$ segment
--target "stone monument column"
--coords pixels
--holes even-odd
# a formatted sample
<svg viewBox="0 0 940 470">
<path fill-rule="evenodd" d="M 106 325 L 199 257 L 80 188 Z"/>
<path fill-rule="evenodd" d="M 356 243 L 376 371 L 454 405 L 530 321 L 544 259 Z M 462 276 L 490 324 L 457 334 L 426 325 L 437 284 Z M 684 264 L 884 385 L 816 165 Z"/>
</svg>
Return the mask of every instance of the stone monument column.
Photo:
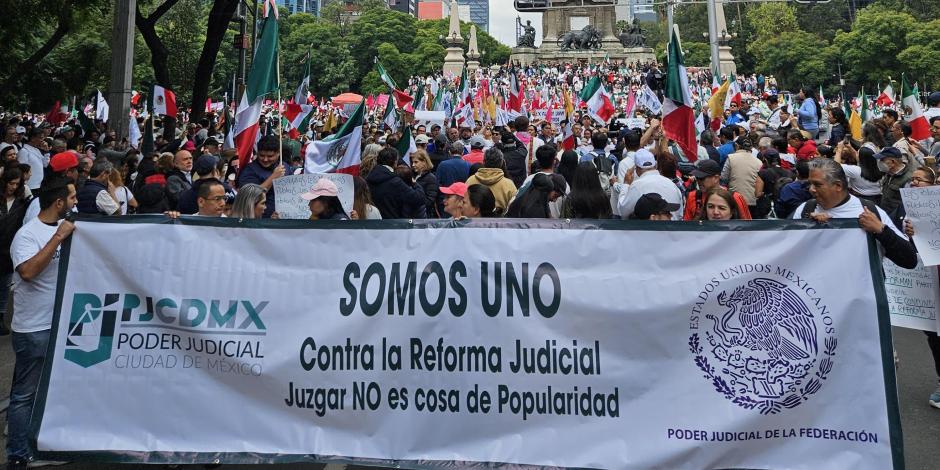
<svg viewBox="0 0 940 470">
<path fill-rule="evenodd" d="M 447 37 L 445 38 L 448 45 L 443 68 L 444 75 L 461 76 L 464 66 L 463 43 L 463 39 L 460 32 L 458 5 L 457 0 L 451 0 L 450 5 L 450 18 L 449 31 Z"/>
<path fill-rule="evenodd" d="M 479 59 L 481 55 L 479 51 L 478 45 L 476 25 L 472 23 L 470 31 L 470 35 L 469 46 L 467 54 L 467 71 L 472 74 L 476 72 L 480 67 Z"/>
<path fill-rule="evenodd" d="M 719 74 L 736 74 L 736 67 L 732 53 L 731 48 L 724 39 L 718 39 L 719 43 L 719 54 L 718 58 L 719 62 Z M 723 6 L 723 0 L 715 0 L 717 27 L 719 37 L 726 37 L 731 34 L 727 30 L 726 21 Z"/>
</svg>

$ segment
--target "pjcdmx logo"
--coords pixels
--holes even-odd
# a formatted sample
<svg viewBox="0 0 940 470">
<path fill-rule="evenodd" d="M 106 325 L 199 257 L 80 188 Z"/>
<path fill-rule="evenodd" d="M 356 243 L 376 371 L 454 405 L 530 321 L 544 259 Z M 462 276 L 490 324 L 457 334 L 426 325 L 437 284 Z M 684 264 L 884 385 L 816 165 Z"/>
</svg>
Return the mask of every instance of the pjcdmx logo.
<svg viewBox="0 0 940 470">
<path fill-rule="evenodd" d="M 105 294 L 103 299 L 96 294 L 86 293 L 75 293 L 72 302 L 64 358 L 82 367 L 87 368 L 108 360 L 112 354 L 116 327 L 119 321 L 122 329 L 138 330 L 143 329 L 174 330 L 210 336 L 214 335 L 265 336 L 267 328 L 261 318 L 262 313 L 268 305 L 268 301 L 200 299 L 188 298 L 181 299 L 157 298 L 128 293 L 123 294 L 111 293 Z"/>
<path fill-rule="evenodd" d="M 64 358 L 82 367 L 87 368 L 107 360 L 111 357 L 115 327 L 118 313 L 116 308 L 104 308 L 116 305 L 120 298 L 120 294 L 106 294 L 103 302 L 97 295 L 86 293 L 76 293 L 73 298 L 69 321 L 68 333 Z M 126 296 L 125 303 L 129 300 Z"/>
</svg>

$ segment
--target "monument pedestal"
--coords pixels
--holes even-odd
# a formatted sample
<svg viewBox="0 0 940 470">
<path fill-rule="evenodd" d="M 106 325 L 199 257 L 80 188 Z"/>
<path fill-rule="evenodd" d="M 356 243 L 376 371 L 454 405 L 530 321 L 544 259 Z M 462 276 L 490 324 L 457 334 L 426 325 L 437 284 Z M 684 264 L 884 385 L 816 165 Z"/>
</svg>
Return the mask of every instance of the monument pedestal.
<svg viewBox="0 0 940 470">
<path fill-rule="evenodd" d="M 538 51 L 537 57 L 540 62 L 569 62 L 576 63 L 580 62 L 595 63 L 599 63 L 604 61 L 609 58 L 613 62 L 618 62 L 622 61 L 631 62 L 644 62 L 655 59 L 655 53 L 653 49 L 645 47 L 629 48 L 624 48 L 621 46 L 615 49 L 579 50 L 573 50 L 563 51 L 556 49 L 547 51 L 543 48 Z"/>
<path fill-rule="evenodd" d="M 461 76 L 465 62 L 464 63 L 463 49 L 460 47 L 447 47 L 447 53 L 444 60 L 443 72 L 446 77 L 449 73 L 452 76 Z"/>
<path fill-rule="evenodd" d="M 730 46 L 722 45 L 719 48 L 719 73 L 725 75 L 736 75 L 736 67 Z"/>
<path fill-rule="evenodd" d="M 518 63 L 522 66 L 527 66 L 536 62 L 539 58 L 539 52 L 537 49 L 528 47 L 514 47 L 511 52 L 510 59 L 511 63 Z"/>
</svg>

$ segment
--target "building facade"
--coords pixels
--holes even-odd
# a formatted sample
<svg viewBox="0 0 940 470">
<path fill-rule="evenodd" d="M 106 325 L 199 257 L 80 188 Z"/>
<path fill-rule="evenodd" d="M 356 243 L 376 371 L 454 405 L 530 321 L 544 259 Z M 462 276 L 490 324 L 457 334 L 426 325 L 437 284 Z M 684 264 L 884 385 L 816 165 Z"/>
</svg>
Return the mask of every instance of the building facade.
<svg viewBox="0 0 940 470">
<path fill-rule="evenodd" d="M 469 8 L 469 20 L 476 24 L 478 28 L 480 28 L 484 31 L 489 32 L 489 0 L 458 0 L 458 4 L 461 8 L 466 4 Z"/>
<path fill-rule="evenodd" d="M 418 17 L 418 0 L 388 0 L 389 8 L 401 12 L 406 13 L 413 16 Z"/>
<path fill-rule="evenodd" d="M 449 3 L 445 0 L 419 0 L 418 5 L 418 18 L 425 20 L 440 20 L 449 16 Z"/>
<path fill-rule="evenodd" d="M 276 0 L 276 5 L 286 7 L 289 13 L 306 13 L 319 16 L 322 0 Z"/>
</svg>

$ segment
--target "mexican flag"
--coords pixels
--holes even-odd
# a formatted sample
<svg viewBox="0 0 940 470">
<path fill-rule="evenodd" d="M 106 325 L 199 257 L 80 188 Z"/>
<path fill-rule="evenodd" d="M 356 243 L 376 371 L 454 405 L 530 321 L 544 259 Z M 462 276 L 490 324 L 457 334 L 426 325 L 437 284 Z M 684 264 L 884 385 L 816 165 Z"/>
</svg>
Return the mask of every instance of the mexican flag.
<svg viewBox="0 0 940 470">
<path fill-rule="evenodd" d="M 109 106 L 103 95 L 100 91 L 97 91 L 96 108 L 95 106 L 96 114 L 96 119 L 105 122 L 108 120 Z"/>
<path fill-rule="evenodd" d="M 265 17 L 258 45 L 254 57 L 244 93 L 237 108 L 234 125 L 235 131 L 235 144 L 239 158 L 239 168 L 245 168 L 252 156 L 259 128 L 259 120 L 262 111 L 265 95 L 276 91 L 280 85 L 277 74 L 278 52 L 278 40 L 279 28 L 277 19 L 270 11 L 277 11 L 273 7 Z"/>
<path fill-rule="evenodd" d="M 417 151 L 416 144 L 412 134 L 410 126 L 406 125 L 405 124 L 402 136 L 397 145 L 396 148 L 401 158 L 407 165 L 411 165 L 410 156 L 411 154 Z"/>
<path fill-rule="evenodd" d="M 914 140 L 923 140 L 930 137 L 930 129 L 929 124 L 923 113 L 922 107 L 917 95 L 907 82 L 905 77 L 902 74 L 902 105 L 905 111 L 905 120 L 910 123 L 913 131 L 911 137 Z"/>
<path fill-rule="evenodd" d="M 470 103 L 472 99 L 470 95 L 470 88 L 468 76 L 466 67 L 464 67 L 460 80 L 459 85 L 460 86 L 459 97 L 460 103 Z"/>
<path fill-rule="evenodd" d="M 667 61 L 668 65 L 664 97 L 662 126 L 665 136 L 678 144 L 689 161 L 695 162 L 697 158 L 697 148 L 692 99 L 686 71 L 683 63 L 683 59 L 679 40 L 678 27 L 674 27 L 671 40 L 668 45 Z"/>
<path fill-rule="evenodd" d="M 295 92 L 294 99 L 294 103 L 297 104 L 307 103 L 308 92 L 310 81 L 310 52 L 308 51 L 305 58 L 305 71 L 302 80 Z"/>
<path fill-rule="evenodd" d="M 303 130 L 305 133 L 309 126 L 310 121 L 313 114 L 314 107 L 311 105 L 302 105 L 294 103 L 287 103 L 283 113 L 284 118 L 288 121 L 289 137 L 296 140 L 300 135 Z"/>
<path fill-rule="evenodd" d="M 393 95 L 398 108 L 403 108 L 413 101 L 413 98 L 399 89 L 393 79 L 387 72 L 380 62 L 376 58 L 377 71 L 381 79 L 390 89 L 391 94 Z"/>
<path fill-rule="evenodd" d="M 599 77 L 594 76 L 581 93 L 581 100 L 587 103 L 588 114 L 602 125 L 606 125 L 615 112 L 610 96 L 603 85 Z"/>
<path fill-rule="evenodd" d="M 364 99 L 352 115 L 343 125 L 338 132 L 321 141 L 312 142 L 307 147 L 305 155 L 305 172 L 310 173 L 342 173 L 358 175 L 361 158 L 362 126 L 364 122 L 366 105 Z"/>
<path fill-rule="evenodd" d="M 894 104 L 895 98 L 895 94 L 892 87 L 890 82 L 876 99 L 876 105 L 880 107 L 890 106 Z"/>
<path fill-rule="evenodd" d="M 153 105 L 154 113 L 172 117 L 176 117 L 178 112 L 177 110 L 175 93 L 168 89 L 158 85 L 153 85 Z"/>
<path fill-rule="evenodd" d="M 398 132 L 398 123 L 399 119 L 397 111 L 392 100 L 388 100 L 383 118 L 383 123 L 393 132 Z"/>
<path fill-rule="evenodd" d="M 515 69 L 512 69 L 510 73 L 510 88 L 509 90 L 510 94 L 508 102 L 508 109 L 518 112 L 521 112 L 522 108 L 522 95 L 518 81 L 517 75 Z"/>
</svg>

